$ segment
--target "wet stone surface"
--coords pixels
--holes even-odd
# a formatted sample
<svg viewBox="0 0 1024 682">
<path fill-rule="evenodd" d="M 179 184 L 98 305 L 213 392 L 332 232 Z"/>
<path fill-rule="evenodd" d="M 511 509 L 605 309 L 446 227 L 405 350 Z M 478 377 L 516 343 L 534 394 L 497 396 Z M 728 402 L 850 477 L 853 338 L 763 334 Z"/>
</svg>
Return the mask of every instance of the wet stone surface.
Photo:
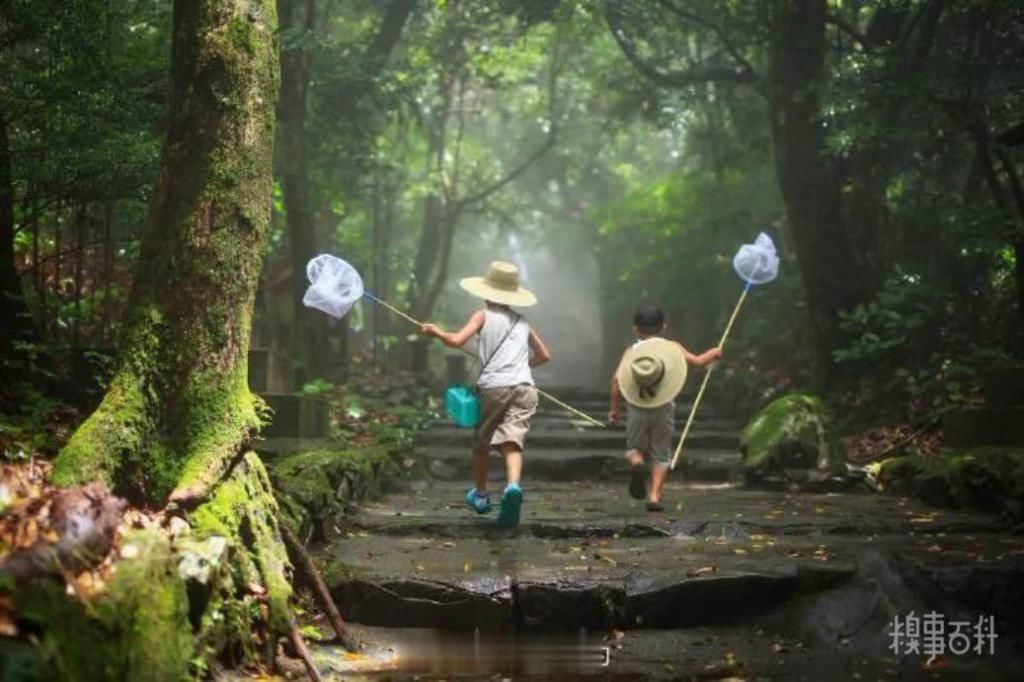
<svg viewBox="0 0 1024 682">
<path fill-rule="evenodd" d="M 934 509 L 908 498 L 852 492 L 814 494 L 741 489 L 734 481 L 738 455 L 725 448 L 695 447 L 687 452 L 689 468 L 673 474 L 663 496 L 667 511 L 653 514 L 628 496 L 620 447 L 602 449 L 575 435 L 527 452 L 523 484 L 525 496 L 521 526 L 512 532 L 495 528 L 493 513 L 477 516 L 461 502 L 468 483 L 468 450 L 443 444 L 453 429 L 446 430 L 424 453 L 426 477 L 349 515 L 319 554 L 331 589 L 347 618 L 360 625 L 368 646 L 363 655 L 348 658 L 327 645 L 315 648 L 321 665 L 340 679 L 722 679 L 1012 679 L 1024 657 L 1024 537 L 1011 535 L 996 516 Z M 994 655 L 945 656 L 927 668 L 923 657 L 890 651 L 892 619 L 931 611 L 951 621 L 993 616 L 1000 636 Z M 590 432 L 549 412 L 551 432 Z M 496 505 L 502 485 L 500 463 L 495 457 L 491 486 Z M 607 646 L 612 665 L 599 667 L 589 657 Z M 723 424 L 712 417 L 704 420 L 714 434 Z M 725 475 L 688 475 L 721 468 Z"/>
</svg>

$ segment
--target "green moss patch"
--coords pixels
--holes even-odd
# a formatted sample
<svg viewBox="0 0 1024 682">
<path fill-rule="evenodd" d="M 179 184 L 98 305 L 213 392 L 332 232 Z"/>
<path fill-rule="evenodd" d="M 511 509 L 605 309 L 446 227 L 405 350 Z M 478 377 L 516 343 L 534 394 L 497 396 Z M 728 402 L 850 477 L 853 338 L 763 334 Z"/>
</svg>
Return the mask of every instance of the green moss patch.
<svg viewBox="0 0 1024 682">
<path fill-rule="evenodd" d="M 899 493 L 908 492 L 935 506 L 976 509 L 986 511 L 1007 513 L 1014 522 L 1024 520 L 1021 513 L 1024 508 L 1024 450 L 981 448 L 948 452 L 929 457 L 914 455 L 897 456 L 880 462 L 873 467 L 874 478 L 881 489 Z"/>
<path fill-rule="evenodd" d="M 116 565 L 116 572 L 104 590 L 94 597 L 81 600 L 69 595 L 63 581 L 46 578 L 37 578 L 18 585 L 14 597 L 21 628 L 41 632 L 39 642 L 41 679 L 84 680 L 129 679 L 147 681 L 182 680 L 190 678 L 190 666 L 193 656 L 193 638 L 188 619 L 189 603 L 184 583 L 179 579 L 175 557 L 165 534 L 157 531 L 143 530 L 127 534 L 121 541 L 123 558 Z"/>
<path fill-rule="evenodd" d="M 839 473 L 843 460 L 831 434 L 831 419 L 821 399 L 807 394 L 793 393 L 779 398 L 767 405 L 743 430 L 741 441 L 744 474 L 748 481 L 755 481 L 781 473 L 788 469 L 814 469 Z"/>
<path fill-rule="evenodd" d="M 332 450 L 316 450 L 287 456 L 275 461 L 270 470 L 270 475 L 286 518 L 303 538 L 312 535 L 320 540 L 325 536 L 327 523 L 345 511 L 348 504 L 363 498 L 380 494 L 387 481 L 400 475 L 400 468 L 393 450 L 385 444 Z"/>
</svg>

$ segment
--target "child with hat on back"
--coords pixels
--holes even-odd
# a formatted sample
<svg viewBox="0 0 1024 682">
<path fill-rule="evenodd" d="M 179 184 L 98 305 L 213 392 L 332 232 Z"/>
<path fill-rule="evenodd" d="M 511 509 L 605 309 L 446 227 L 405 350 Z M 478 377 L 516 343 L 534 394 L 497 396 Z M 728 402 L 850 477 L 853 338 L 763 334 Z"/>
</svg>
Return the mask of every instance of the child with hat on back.
<svg viewBox="0 0 1024 682">
<path fill-rule="evenodd" d="M 675 398 L 682 389 L 687 373 L 687 362 L 703 367 L 722 356 L 721 348 L 712 348 L 699 355 L 692 354 L 680 344 L 661 337 L 665 328 L 664 313 L 654 305 L 642 305 L 635 310 L 634 329 L 638 340 L 624 352 L 612 381 L 609 420 L 615 422 L 622 418 L 621 398 L 627 402 L 626 421 L 627 458 L 631 466 L 629 493 L 636 499 L 646 499 L 646 510 L 662 511 L 661 493 L 671 463 L 674 428 Z M 645 458 L 651 461 L 650 486 L 646 484 Z"/>
<path fill-rule="evenodd" d="M 511 263 L 494 261 L 485 276 L 464 278 L 459 284 L 467 292 L 484 300 L 486 306 L 474 313 L 458 332 L 446 332 L 430 322 L 423 325 L 423 333 L 437 338 L 450 347 L 461 347 L 477 334 L 479 355 L 483 364 L 477 383 L 481 404 L 481 419 L 474 433 L 473 456 L 474 485 L 466 493 L 466 503 L 476 512 L 482 514 L 492 510 L 487 483 L 488 457 L 492 448 L 500 451 L 505 461 L 507 484 L 502 495 L 497 522 L 500 527 L 510 528 L 518 525 L 523 495 L 520 485 L 523 446 L 531 418 L 536 411 L 538 396 L 530 369 L 547 362 L 552 358 L 542 339 L 511 306 L 526 307 L 534 305 L 537 300 L 533 293 L 519 285 L 519 269 Z"/>
</svg>

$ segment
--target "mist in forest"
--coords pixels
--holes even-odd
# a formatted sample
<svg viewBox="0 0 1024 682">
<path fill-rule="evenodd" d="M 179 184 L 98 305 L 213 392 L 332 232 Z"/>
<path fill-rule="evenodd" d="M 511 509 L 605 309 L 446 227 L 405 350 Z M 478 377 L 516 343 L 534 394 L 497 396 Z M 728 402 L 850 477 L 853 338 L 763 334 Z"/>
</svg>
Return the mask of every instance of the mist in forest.
<svg viewBox="0 0 1024 682">
<path fill-rule="evenodd" d="M 561 386 L 600 387 L 606 383 L 602 365 L 601 307 L 598 295 L 596 264 L 592 254 L 582 249 L 572 254 L 556 254 L 552 249 L 525 245 L 524 239 L 513 232 L 503 237 L 497 237 L 490 248 L 486 242 L 456 247 L 454 269 L 444 302 L 452 311 L 452 325 L 462 322 L 479 306 L 479 302 L 461 290 L 457 282 L 464 276 L 483 275 L 492 260 L 503 260 L 516 264 L 520 269 L 521 284 L 538 296 L 537 306 L 518 310 L 545 341 L 554 356 L 552 362 L 533 370 L 535 380 L 541 386 Z"/>
</svg>

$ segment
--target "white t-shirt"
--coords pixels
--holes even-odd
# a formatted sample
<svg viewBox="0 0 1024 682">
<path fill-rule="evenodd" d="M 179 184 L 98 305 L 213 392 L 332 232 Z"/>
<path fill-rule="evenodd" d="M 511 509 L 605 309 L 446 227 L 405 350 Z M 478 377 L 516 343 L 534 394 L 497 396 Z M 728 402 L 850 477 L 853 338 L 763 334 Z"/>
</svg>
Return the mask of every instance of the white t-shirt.
<svg viewBox="0 0 1024 682">
<path fill-rule="evenodd" d="M 509 310 L 486 308 L 484 312 L 484 323 L 478 333 L 478 351 L 481 364 L 487 363 L 476 384 L 482 388 L 503 387 L 534 383 L 529 365 L 530 352 L 529 341 L 530 328 L 523 317 Z M 509 326 L 515 324 L 510 333 Z"/>
</svg>

